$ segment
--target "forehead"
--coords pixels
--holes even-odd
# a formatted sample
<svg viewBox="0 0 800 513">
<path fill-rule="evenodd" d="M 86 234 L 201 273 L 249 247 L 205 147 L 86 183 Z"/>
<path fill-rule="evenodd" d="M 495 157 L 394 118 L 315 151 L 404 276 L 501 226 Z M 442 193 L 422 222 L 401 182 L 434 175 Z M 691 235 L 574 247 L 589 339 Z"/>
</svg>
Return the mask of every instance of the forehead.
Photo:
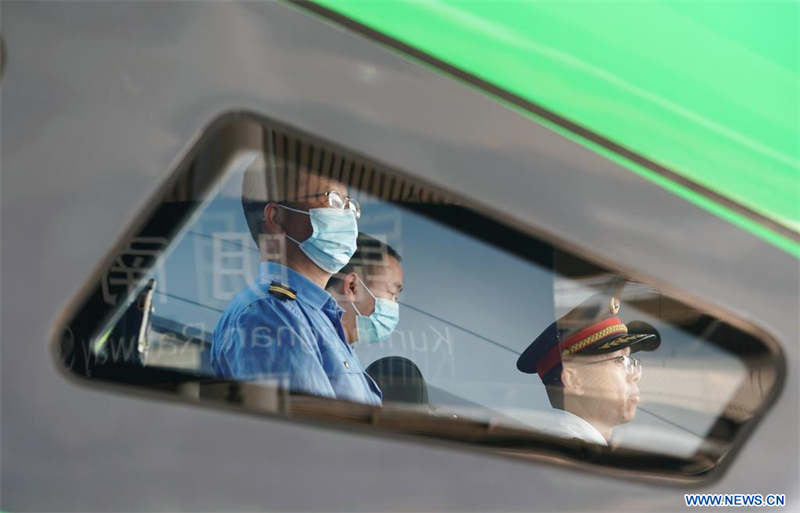
<svg viewBox="0 0 800 513">
<path fill-rule="evenodd" d="M 600 360 L 615 358 L 621 356 L 625 356 L 630 355 L 630 347 L 627 347 L 613 352 L 595 355 L 599 361 Z"/>
<path fill-rule="evenodd" d="M 319 194 L 330 191 L 335 191 L 339 193 L 343 196 L 347 196 L 347 188 L 339 181 L 326 177 L 310 173 L 300 173 L 298 177 L 298 196 L 303 196 L 308 195 Z"/>
<path fill-rule="evenodd" d="M 402 286 L 403 275 L 402 270 L 402 265 L 394 257 L 384 253 L 381 260 L 371 265 L 367 266 L 366 272 L 373 281 L 380 281 L 387 282 L 391 285 L 397 285 Z"/>
</svg>

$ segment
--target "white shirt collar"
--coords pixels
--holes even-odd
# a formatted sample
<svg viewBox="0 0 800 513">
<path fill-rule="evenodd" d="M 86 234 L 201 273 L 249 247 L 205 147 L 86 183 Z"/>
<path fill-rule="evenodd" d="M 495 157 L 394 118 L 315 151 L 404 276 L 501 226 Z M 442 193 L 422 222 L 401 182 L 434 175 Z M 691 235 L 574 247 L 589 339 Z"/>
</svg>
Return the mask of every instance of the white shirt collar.
<svg viewBox="0 0 800 513">
<path fill-rule="evenodd" d="M 584 419 L 576 415 L 566 411 L 558 409 L 552 409 L 548 417 L 547 424 L 543 431 L 553 435 L 566 438 L 577 438 L 586 442 L 604 446 L 609 446 L 606 440 L 594 426 Z"/>
</svg>

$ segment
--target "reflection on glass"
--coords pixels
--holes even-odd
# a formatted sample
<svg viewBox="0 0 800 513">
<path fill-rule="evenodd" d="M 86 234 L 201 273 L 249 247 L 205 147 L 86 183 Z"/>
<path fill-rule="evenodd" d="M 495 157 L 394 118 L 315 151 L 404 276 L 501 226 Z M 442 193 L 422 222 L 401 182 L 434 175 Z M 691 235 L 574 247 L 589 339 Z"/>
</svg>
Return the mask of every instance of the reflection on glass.
<svg viewBox="0 0 800 513">
<path fill-rule="evenodd" d="M 206 151 L 197 153 L 143 230 L 128 242 L 93 298 L 111 307 L 99 327 L 79 315 L 71 327 L 70 355 L 81 353 L 78 332 L 93 333 L 83 364 L 71 367 L 81 375 L 176 391 L 189 398 L 233 402 L 258 411 L 372 425 L 391 430 L 484 443 L 511 453 L 530 441 L 598 446 L 610 454 L 661 454 L 689 461 L 701 454 L 706 462 L 675 468 L 686 475 L 706 471 L 730 449 L 735 432 L 752 418 L 776 383 L 774 356 L 761 341 L 629 277 L 610 271 L 490 219 L 485 213 L 367 161 L 266 125 L 241 121 Z M 200 176 L 214 176 L 203 187 Z"/>
</svg>

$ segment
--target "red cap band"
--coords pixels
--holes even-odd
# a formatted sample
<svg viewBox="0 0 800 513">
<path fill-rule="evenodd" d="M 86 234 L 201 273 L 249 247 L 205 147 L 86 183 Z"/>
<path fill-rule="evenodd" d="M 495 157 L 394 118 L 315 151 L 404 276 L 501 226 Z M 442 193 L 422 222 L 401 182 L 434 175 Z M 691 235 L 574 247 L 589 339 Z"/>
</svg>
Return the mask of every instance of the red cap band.
<svg viewBox="0 0 800 513">
<path fill-rule="evenodd" d="M 610 335 L 618 333 L 627 333 L 627 328 L 618 317 L 611 317 L 581 330 L 572 335 L 549 350 L 543 357 L 539 359 L 536 365 L 536 371 L 542 379 L 551 369 L 562 361 L 562 356 L 577 353 L 594 343 Z M 592 338 L 604 331 L 608 331 L 595 340 Z"/>
</svg>

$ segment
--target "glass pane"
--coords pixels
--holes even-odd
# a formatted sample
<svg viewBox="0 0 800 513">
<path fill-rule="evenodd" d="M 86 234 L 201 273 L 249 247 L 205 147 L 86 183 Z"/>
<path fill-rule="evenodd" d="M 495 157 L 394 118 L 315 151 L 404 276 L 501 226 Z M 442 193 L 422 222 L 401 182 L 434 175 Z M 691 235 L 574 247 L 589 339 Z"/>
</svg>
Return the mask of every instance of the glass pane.
<svg viewBox="0 0 800 513">
<path fill-rule="evenodd" d="M 190 401 L 223 401 L 268 414 L 362 424 L 381 430 L 460 441 L 508 455 L 552 461 L 582 461 L 660 476 L 702 477 L 716 466 L 777 390 L 779 359 L 771 345 L 743 323 L 720 318 L 637 280 L 495 220 L 490 210 L 304 134 L 248 115 L 227 116 L 212 126 L 118 248 L 80 305 L 59 343 L 64 363 L 80 377 L 176 393 Z"/>
</svg>

